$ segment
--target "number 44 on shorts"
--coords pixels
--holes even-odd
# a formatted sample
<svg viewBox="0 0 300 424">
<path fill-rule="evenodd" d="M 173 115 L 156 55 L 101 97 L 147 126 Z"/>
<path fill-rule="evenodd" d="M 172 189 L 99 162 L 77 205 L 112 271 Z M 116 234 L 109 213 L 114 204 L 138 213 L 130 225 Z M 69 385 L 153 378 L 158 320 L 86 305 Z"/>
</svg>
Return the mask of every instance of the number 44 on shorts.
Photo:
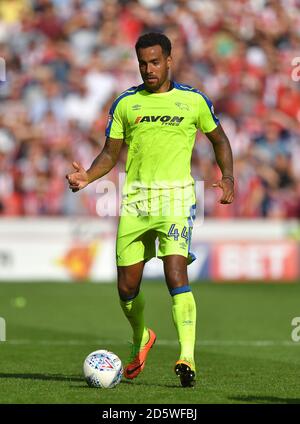
<svg viewBox="0 0 300 424">
<path fill-rule="evenodd" d="M 168 236 L 170 237 L 174 237 L 174 240 L 177 241 L 178 241 L 179 236 L 179 232 L 177 228 L 176 229 L 176 224 L 171 224 L 170 228 L 168 232 Z M 181 237 L 183 238 L 188 242 L 189 237 L 189 233 L 186 226 L 184 226 L 181 233 Z"/>
</svg>

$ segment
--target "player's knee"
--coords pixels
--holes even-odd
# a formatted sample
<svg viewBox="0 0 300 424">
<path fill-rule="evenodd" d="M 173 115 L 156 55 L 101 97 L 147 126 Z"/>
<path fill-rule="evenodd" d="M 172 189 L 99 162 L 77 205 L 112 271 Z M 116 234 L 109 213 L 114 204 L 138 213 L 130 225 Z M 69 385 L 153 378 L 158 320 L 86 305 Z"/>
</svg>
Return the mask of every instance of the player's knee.
<svg viewBox="0 0 300 424">
<path fill-rule="evenodd" d="M 120 299 L 125 301 L 127 300 L 131 300 L 136 297 L 137 293 L 138 294 L 137 290 L 131 289 L 126 288 L 128 287 L 122 288 L 118 287 L 118 291 Z"/>
<path fill-rule="evenodd" d="M 165 276 L 168 287 L 171 288 L 181 287 L 187 285 L 188 281 L 186 273 L 184 270 L 174 269 L 172 270 L 168 270 L 165 272 Z"/>
<path fill-rule="evenodd" d="M 130 278 L 119 278 L 118 283 L 118 287 L 119 297 L 123 300 L 128 300 L 134 298 L 138 293 L 139 287 L 139 283 L 134 280 Z"/>
</svg>

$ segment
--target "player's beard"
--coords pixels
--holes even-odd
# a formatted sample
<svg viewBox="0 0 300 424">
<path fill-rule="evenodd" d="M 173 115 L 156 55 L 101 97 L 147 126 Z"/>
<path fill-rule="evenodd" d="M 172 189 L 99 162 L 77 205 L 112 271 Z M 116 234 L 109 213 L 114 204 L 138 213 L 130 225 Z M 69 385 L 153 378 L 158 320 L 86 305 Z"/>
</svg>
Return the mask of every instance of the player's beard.
<svg viewBox="0 0 300 424">
<path fill-rule="evenodd" d="M 144 80 L 144 83 L 147 90 L 147 91 L 151 91 L 154 92 L 160 89 L 163 84 L 168 80 L 168 72 L 167 74 L 162 77 L 163 78 L 158 78 L 157 76 L 153 77 L 153 83 L 150 79 L 150 82 L 145 76 Z"/>
<path fill-rule="evenodd" d="M 145 79 L 144 82 L 146 89 L 151 92 L 153 91 L 157 91 L 161 86 L 161 84 L 159 80 L 157 80 L 153 83 L 152 84 L 149 80 Z"/>
<path fill-rule="evenodd" d="M 155 91 L 159 90 L 162 85 L 168 80 L 169 76 L 169 70 L 167 69 L 161 77 L 160 79 L 157 75 L 153 76 L 153 82 L 148 80 L 146 76 L 144 77 L 143 78 L 144 83 L 147 90 L 148 91 Z"/>
</svg>

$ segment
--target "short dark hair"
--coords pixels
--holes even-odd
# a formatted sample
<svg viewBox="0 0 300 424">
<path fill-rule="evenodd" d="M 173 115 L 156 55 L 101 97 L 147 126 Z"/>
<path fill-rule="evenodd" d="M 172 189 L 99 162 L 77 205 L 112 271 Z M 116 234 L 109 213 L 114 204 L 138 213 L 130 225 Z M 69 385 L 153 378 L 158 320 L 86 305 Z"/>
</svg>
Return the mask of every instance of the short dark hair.
<svg viewBox="0 0 300 424">
<path fill-rule="evenodd" d="M 171 54 L 171 42 L 167 36 L 161 33 L 147 33 L 145 34 L 140 36 L 137 41 L 135 45 L 136 53 L 138 53 L 138 49 L 143 48 L 151 47 L 156 45 L 160 45 L 162 49 L 163 54 L 166 56 L 170 56 Z"/>
</svg>

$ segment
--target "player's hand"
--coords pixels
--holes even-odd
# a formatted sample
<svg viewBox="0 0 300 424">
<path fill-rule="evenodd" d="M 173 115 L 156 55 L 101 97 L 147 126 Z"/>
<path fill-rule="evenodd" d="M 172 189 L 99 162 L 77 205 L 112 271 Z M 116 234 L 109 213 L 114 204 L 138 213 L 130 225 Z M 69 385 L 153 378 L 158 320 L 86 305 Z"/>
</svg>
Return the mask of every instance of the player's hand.
<svg viewBox="0 0 300 424">
<path fill-rule="evenodd" d="M 86 171 L 81 165 L 76 162 L 73 162 L 72 164 L 75 170 L 75 172 L 66 175 L 66 179 L 67 179 L 69 183 L 69 188 L 73 191 L 71 192 L 76 192 L 82 189 L 87 186 L 89 182 L 88 177 L 88 175 Z"/>
<path fill-rule="evenodd" d="M 211 186 L 216 187 L 223 189 L 223 194 L 219 202 L 222 204 L 230 204 L 233 202 L 234 196 L 234 184 L 232 180 L 228 178 L 224 178 L 224 179 L 218 181 Z"/>
</svg>

